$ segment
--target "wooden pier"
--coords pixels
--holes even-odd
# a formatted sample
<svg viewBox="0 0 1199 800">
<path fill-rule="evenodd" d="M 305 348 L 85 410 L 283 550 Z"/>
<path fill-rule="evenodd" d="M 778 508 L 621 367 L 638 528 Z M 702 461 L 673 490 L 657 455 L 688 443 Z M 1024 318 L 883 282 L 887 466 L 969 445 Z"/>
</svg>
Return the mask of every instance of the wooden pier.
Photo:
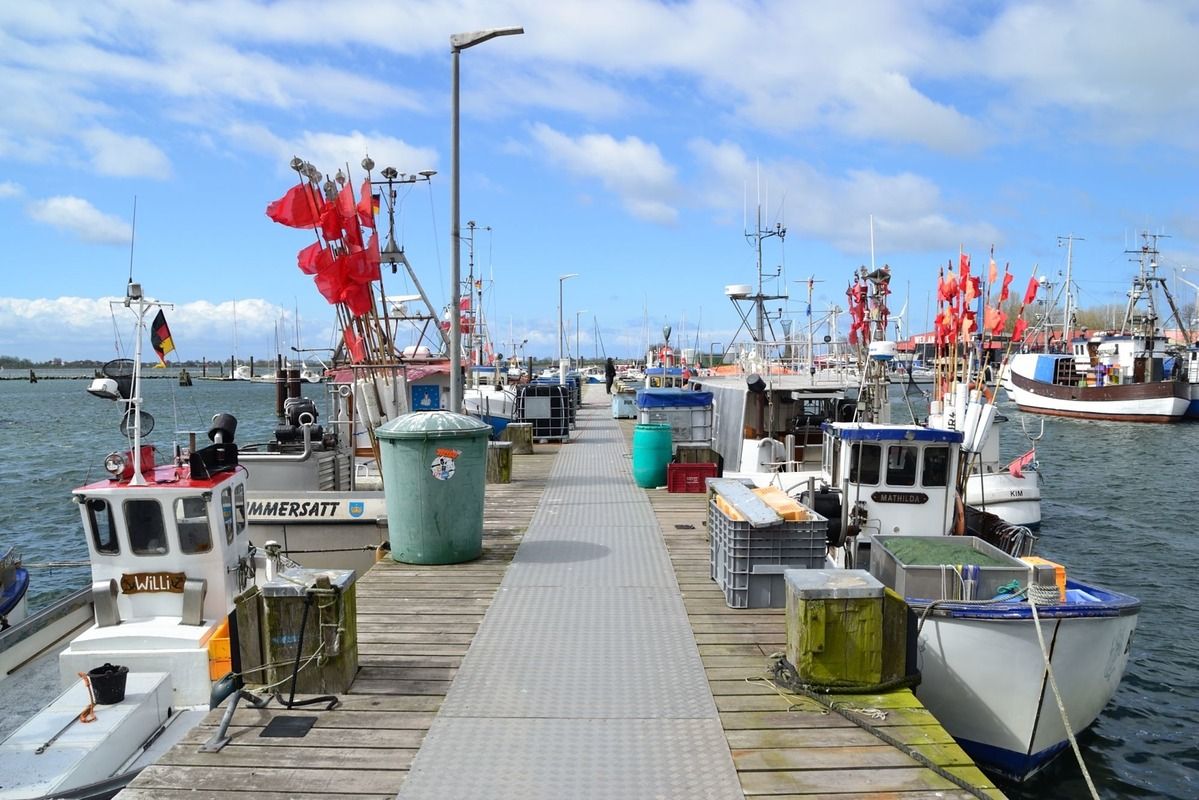
<svg viewBox="0 0 1199 800">
<path fill-rule="evenodd" d="M 234 719 L 231 743 L 217 754 L 204 754 L 198 749 L 220 722 L 223 709 L 213 710 L 187 738 L 145 771 L 119 796 L 126 799 L 199 797 L 277 800 L 284 798 L 391 798 L 397 795 L 540 501 L 558 452 L 587 446 L 584 441 L 537 446 L 535 453 L 512 458 L 512 483 L 486 487 L 484 557 L 466 564 L 431 567 L 382 561 L 357 581 L 360 674 L 333 711 L 239 707 Z M 982 792 L 967 792 L 849 721 L 806 698 L 781 693 L 764 680 L 768 657 L 784 648 L 783 610 L 732 610 L 725 605 L 723 594 L 709 578 L 705 496 L 669 493 L 665 489 L 647 491 L 675 572 L 698 650 L 745 797 L 898 799 L 1003 797 L 909 692 L 838 699 L 883 718 L 873 723 Z M 302 738 L 261 738 L 262 729 L 276 716 L 316 716 L 314 727 Z M 606 416 L 605 395 L 590 390 L 591 415 Z M 545 664 L 545 670 L 569 669 L 569 665 Z"/>
</svg>

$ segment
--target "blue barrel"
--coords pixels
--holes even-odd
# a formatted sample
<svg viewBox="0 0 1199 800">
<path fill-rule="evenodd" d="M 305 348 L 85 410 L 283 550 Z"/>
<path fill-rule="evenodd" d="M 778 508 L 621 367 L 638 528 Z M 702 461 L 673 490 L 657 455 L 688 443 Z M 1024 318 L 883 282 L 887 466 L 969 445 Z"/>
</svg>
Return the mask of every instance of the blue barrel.
<svg viewBox="0 0 1199 800">
<path fill-rule="evenodd" d="M 652 423 L 635 425 L 632 440 L 632 466 L 634 480 L 639 487 L 652 488 L 666 485 L 667 477 L 667 466 L 671 460 L 672 452 L 671 425 L 662 423 Z"/>
</svg>

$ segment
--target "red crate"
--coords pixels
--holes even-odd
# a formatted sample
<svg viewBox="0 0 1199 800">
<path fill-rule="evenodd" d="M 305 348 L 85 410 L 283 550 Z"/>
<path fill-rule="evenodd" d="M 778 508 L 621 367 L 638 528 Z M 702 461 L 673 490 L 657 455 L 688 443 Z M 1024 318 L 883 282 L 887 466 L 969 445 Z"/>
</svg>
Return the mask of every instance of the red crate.
<svg viewBox="0 0 1199 800">
<path fill-rule="evenodd" d="M 717 465 L 713 463 L 668 463 L 667 468 L 667 487 L 669 493 L 700 493 L 706 491 L 705 479 L 717 477 Z"/>
</svg>

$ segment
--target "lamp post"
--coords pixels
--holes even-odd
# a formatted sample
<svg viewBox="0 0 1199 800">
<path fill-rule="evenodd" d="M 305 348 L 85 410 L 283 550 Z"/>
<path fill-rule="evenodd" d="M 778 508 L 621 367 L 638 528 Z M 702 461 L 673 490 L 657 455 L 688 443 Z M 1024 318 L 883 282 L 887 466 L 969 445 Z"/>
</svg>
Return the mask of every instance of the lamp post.
<svg viewBox="0 0 1199 800">
<path fill-rule="evenodd" d="M 563 356 L 564 344 L 563 303 L 563 284 L 566 279 L 578 277 L 578 273 L 570 273 L 559 276 L 559 285 L 560 289 L 559 293 L 558 316 L 558 353 L 559 375 L 560 385 L 566 385 L 566 378 L 567 366 Z"/>
<path fill-rule="evenodd" d="M 451 90 L 452 97 L 451 112 L 451 318 L 450 345 L 450 412 L 461 413 L 462 396 L 460 280 L 460 220 L 459 117 L 459 53 L 463 50 L 499 36 L 523 34 L 523 27 L 506 27 L 450 35 L 452 71 Z"/>
<path fill-rule="evenodd" d="M 576 310 L 576 342 L 575 357 L 578 363 L 578 368 L 582 369 L 582 363 L 579 332 L 580 322 L 580 316 L 588 311 L 584 310 Z"/>
</svg>

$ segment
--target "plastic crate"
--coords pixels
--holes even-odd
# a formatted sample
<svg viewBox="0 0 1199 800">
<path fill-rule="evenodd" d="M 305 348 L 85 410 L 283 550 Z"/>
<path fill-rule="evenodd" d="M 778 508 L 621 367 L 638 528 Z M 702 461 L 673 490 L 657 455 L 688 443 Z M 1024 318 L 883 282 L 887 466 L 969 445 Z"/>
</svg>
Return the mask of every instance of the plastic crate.
<svg viewBox="0 0 1199 800">
<path fill-rule="evenodd" d="M 798 567 L 784 565 L 760 565 L 752 572 L 744 575 L 744 585 L 740 587 L 731 582 L 722 587 L 725 593 L 726 603 L 729 607 L 737 609 L 768 608 L 784 608 L 786 604 L 786 587 L 784 571 Z"/>
<path fill-rule="evenodd" d="M 805 521 L 783 521 L 775 525 L 762 528 L 753 528 L 748 521 L 730 519 L 713 499 L 709 503 L 708 523 L 711 536 L 719 538 L 728 547 L 776 546 L 776 542 L 781 546 L 801 547 L 818 545 L 823 546 L 827 539 L 828 520 L 813 511 Z"/>
<path fill-rule="evenodd" d="M 717 465 L 713 463 L 669 463 L 667 467 L 667 488 L 669 493 L 701 493 L 706 491 L 705 478 L 717 477 Z"/>
</svg>

